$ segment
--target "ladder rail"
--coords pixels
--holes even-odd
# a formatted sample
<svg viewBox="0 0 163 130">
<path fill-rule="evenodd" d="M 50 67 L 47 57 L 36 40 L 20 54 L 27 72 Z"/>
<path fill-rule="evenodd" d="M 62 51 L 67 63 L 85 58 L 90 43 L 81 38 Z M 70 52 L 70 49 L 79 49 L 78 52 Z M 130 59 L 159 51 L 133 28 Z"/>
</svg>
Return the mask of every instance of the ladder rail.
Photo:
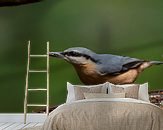
<svg viewBox="0 0 163 130">
<path fill-rule="evenodd" d="M 47 103 L 46 112 L 48 116 L 49 114 L 49 42 L 47 42 Z"/>
<path fill-rule="evenodd" d="M 25 92 L 24 105 L 24 123 L 26 123 L 27 109 L 27 102 L 28 88 L 28 83 L 29 75 L 29 71 L 30 57 L 30 41 L 28 41 L 28 57 L 27 66 L 26 79 Z"/>
</svg>

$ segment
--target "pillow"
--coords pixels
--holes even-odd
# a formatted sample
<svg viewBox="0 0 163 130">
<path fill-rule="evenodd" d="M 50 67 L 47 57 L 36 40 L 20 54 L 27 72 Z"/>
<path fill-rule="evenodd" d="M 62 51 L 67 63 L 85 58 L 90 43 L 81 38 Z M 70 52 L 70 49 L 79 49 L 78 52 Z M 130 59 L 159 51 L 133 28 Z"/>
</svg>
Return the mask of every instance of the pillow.
<svg viewBox="0 0 163 130">
<path fill-rule="evenodd" d="M 84 97 L 87 99 L 98 98 L 125 98 L 125 93 L 112 93 L 108 94 L 98 93 L 84 93 Z"/>
<path fill-rule="evenodd" d="M 78 100 L 85 99 L 84 94 L 85 93 L 103 93 L 107 94 L 107 87 L 108 89 L 107 83 L 96 85 L 90 85 L 86 86 L 80 85 L 72 85 L 71 83 L 67 82 L 67 91 L 68 91 L 66 103 L 68 103 Z"/>
<path fill-rule="evenodd" d="M 127 89 L 125 88 L 131 87 L 135 85 L 139 85 L 138 96 L 138 98 L 136 99 L 142 100 L 147 102 L 151 102 L 149 100 L 148 87 L 148 83 L 140 84 L 131 84 L 119 85 L 115 85 L 111 83 L 108 82 L 108 87 L 109 85 L 108 89 L 108 93 L 111 93 L 111 86 L 121 87 Z"/>
<path fill-rule="evenodd" d="M 138 99 L 139 87 L 139 85 L 133 85 L 129 87 L 124 87 L 118 86 L 111 84 L 111 92 L 114 93 L 126 93 L 125 97 L 127 98 L 131 98 Z"/>
<path fill-rule="evenodd" d="M 139 94 L 138 99 L 141 100 L 148 102 L 150 102 L 149 98 L 148 87 L 148 83 L 143 83 L 145 84 L 140 84 L 139 90 Z"/>
</svg>

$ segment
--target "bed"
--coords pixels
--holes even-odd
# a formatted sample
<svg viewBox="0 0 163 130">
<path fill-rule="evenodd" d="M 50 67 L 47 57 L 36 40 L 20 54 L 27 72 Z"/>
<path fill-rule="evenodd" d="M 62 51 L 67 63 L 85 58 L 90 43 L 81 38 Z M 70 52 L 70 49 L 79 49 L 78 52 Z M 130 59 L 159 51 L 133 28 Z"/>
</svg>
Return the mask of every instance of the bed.
<svg viewBox="0 0 163 130">
<path fill-rule="evenodd" d="M 68 100 L 67 103 L 60 105 L 59 107 L 52 111 L 42 127 L 33 129 L 31 130 L 163 130 L 163 110 L 161 109 L 157 106 L 149 102 L 140 100 L 139 99 L 129 98 L 108 98 L 104 97 L 102 98 L 98 97 L 98 98 L 94 97 L 96 98 L 89 98 L 78 100 L 73 101 Z M 104 88 L 102 91 L 104 92 Z M 71 93 L 71 97 L 72 99 L 72 95 Z M 86 89 L 83 90 L 86 91 Z"/>
</svg>

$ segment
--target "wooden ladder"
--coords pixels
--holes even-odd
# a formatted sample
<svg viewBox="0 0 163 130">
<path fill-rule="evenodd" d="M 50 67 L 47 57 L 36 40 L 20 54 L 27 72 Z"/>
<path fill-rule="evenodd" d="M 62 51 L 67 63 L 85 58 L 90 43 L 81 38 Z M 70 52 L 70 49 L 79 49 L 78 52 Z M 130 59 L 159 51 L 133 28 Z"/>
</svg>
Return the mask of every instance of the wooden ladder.
<svg viewBox="0 0 163 130">
<path fill-rule="evenodd" d="M 31 55 L 30 52 L 30 40 L 28 43 L 28 56 L 27 67 L 26 80 L 25 91 L 24 106 L 24 123 L 26 123 L 27 117 L 27 107 L 35 106 L 39 106 L 40 107 L 45 106 L 46 108 L 46 113 L 48 116 L 49 112 L 49 42 L 47 42 L 47 54 L 43 55 Z M 42 72 L 47 74 L 47 87 L 45 88 L 40 88 L 30 89 L 28 88 L 29 84 L 29 73 L 42 73 Z M 45 91 L 47 96 L 46 97 L 46 104 L 28 104 L 28 92 L 30 92 L 31 91 L 35 91 L 33 92 L 40 91 Z M 47 59 L 47 66 L 46 70 L 32 70 L 29 68 L 30 62 L 30 58 L 40 58 L 42 57 L 46 57 Z"/>
</svg>

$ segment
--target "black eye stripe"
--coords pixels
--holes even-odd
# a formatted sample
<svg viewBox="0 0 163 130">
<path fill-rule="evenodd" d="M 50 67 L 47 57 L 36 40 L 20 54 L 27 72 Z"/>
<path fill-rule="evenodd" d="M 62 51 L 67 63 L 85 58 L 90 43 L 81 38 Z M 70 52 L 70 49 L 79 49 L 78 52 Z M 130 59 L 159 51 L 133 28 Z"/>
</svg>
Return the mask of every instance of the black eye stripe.
<svg viewBox="0 0 163 130">
<path fill-rule="evenodd" d="M 83 55 L 83 57 L 87 58 L 85 59 L 90 59 L 91 57 L 87 55 Z"/>
<path fill-rule="evenodd" d="M 64 52 L 64 55 L 71 56 L 82 56 L 82 54 L 79 54 L 81 53 L 70 51 L 72 52 Z"/>
<path fill-rule="evenodd" d="M 88 60 L 89 59 L 93 61 L 93 62 L 97 62 L 95 59 L 88 55 L 79 53 L 80 52 L 71 51 L 69 52 L 64 52 L 63 55 L 71 56 L 80 57 L 84 57 Z"/>
</svg>

